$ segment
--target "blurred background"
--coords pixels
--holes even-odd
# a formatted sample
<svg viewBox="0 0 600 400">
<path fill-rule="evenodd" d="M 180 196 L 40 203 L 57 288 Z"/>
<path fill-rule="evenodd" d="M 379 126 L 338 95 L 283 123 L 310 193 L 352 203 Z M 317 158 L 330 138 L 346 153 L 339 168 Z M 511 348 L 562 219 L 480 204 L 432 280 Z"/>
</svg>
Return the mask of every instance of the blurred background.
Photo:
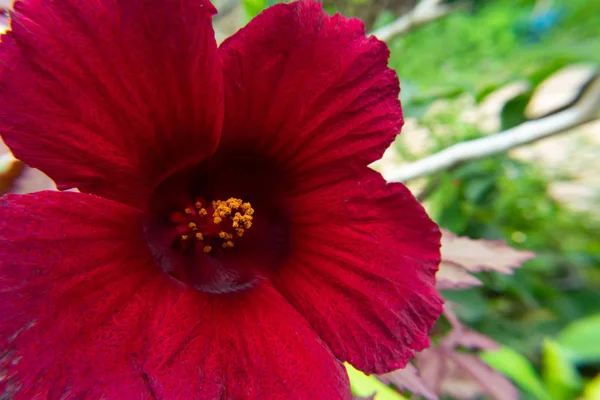
<svg viewBox="0 0 600 400">
<path fill-rule="evenodd" d="M 427 357 L 418 357 L 413 370 L 374 381 L 351 370 L 354 392 L 362 397 L 377 393 L 375 399 L 425 398 L 570 399 L 600 399 L 600 153 L 600 0 L 463 0 L 447 1 L 413 0 L 325 0 L 325 10 L 363 19 L 367 30 L 388 43 L 391 52 L 390 67 L 396 70 L 401 80 L 401 96 L 406 122 L 402 134 L 374 167 L 393 180 L 403 180 L 423 202 L 436 222 L 456 236 L 505 242 L 511 248 L 535 253 L 535 258 L 523 257 L 503 273 L 495 263 L 508 256 L 501 251 L 494 253 L 489 268 L 470 269 L 469 274 L 481 283 L 472 284 L 455 276 L 457 284 L 440 287 L 451 308 L 437 325 L 432 337 L 434 348 Z M 532 138 L 494 150 L 494 142 L 476 142 L 492 150 L 484 157 L 467 157 L 437 170 L 398 177 L 398 172 L 459 143 L 480 139 L 528 135 Z M 214 20 L 219 42 L 275 1 L 269 0 L 222 0 L 215 2 L 220 13 Z M 13 160 L 0 142 L 0 190 L 25 192 L 53 186 L 46 178 Z M 453 251 L 465 257 L 475 257 L 478 250 L 466 243 L 458 243 Z M 450 356 L 443 341 L 460 330 L 464 342 L 454 340 Z M 472 342 L 465 341 L 465 333 L 479 334 Z M 479 244 L 501 243 L 472 241 Z"/>
<path fill-rule="evenodd" d="M 503 351 L 482 353 L 482 357 L 516 386 L 520 399 L 600 399 L 600 181 L 600 88 L 597 81 L 600 63 L 600 0 L 466 0 L 444 1 L 390 0 L 332 0 L 323 2 L 328 12 L 357 17 L 365 22 L 367 30 L 387 42 L 391 52 L 390 65 L 401 77 L 401 96 L 406 122 L 403 132 L 375 168 L 390 176 L 402 167 L 464 141 L 506 134 L 510 129 L 528 122 L 536 123 L 575 109 L 590 100 L 594 111 L 543 138 L 483 158 L 462 162 L 429 175 L 404 180 L 412 191 L 422 199 L 436 222 L 455 234 L 476 239 L 502 240 L 512 247 L 536 253 L 511 275 L 488 271 L 474 274 L 484 285 L 443 291 L 462 324 L 500 343 Z M 412 396 L 452 398 L 514 398 L 515 393 L 469 388 L 468 371 L 453 377 L 454 382 L 433 377 L 422 364 L 423 374 L 432 391 L 412 390 Z M 227 15 L 216 18 L 217 37 L 224 39 L 273 1 L 267 0 L 222 1 L 217 7 Z M 494 385 L 491 375 L 480 379 Z M 444 321 L 440 321 L 440 331 L 445 332 Z M 374 389 L 363 390 L 365 396 Z M 463 253 L 474 251 L 465 247 Z"/>
</svg>

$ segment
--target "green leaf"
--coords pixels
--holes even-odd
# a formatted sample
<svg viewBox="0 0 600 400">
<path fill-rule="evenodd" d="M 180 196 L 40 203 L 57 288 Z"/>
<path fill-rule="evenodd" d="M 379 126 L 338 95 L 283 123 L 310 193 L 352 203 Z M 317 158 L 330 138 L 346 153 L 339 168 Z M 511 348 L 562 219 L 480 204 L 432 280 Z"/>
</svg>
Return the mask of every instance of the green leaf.
<svg viewBox="0 0 600 400">
<path fill-rule="evenodd" d="M 350 364 L 345 363 L 345 366 L 350 379 L 350 382 L 353 394 L 367 397 L 373 395 L 375 392 L 375 400 L 406 400 L 406 398 L 381 382 L 374 376 L 368 376 L 352 367 Z"/>
<path fill-rule="evenodd" d="M 596 363 L 600 362 L 600 347 L 598 344 L 600 336 L 600 314 L 596 314 L 575 321 L 566 327 L 558 336 L 557 341 L 568 354 L 575 363 Z"/>
<path fill-rule="evenodd" d="M 482 352 L 481 357 L 485 362 L 511 379 L 525 391 L 531 394 L 536 398 L 540 400 L 550 400 L 552 399 L 546 390 L 542 381 L 532 365 L 525 357 L 509 347 L 503 346 L 500 350 L 494 351 Z"/>
<path fill-rule="evenodd" d="M 600 399 L 600 374 L 599 374 L 592 380 L 586 384 L 584 392 L 584 399 L 587 400 L 596 400 Z"/>
<path fill-rule="evenodd" d="M 473 203 L 477 204 L 481 204 L 486 197 L 490 194 L 496 185 L 496 180 L 494 176 L 489 176 L 484 178 L 469 180 L 465 185 L 465 195 L 466 199 Z"/>
<path fill-rule="evenodd" d="M 575 398 L 582 388 L 582 381 L 576 369 L 558 343 L 550 339 L 544 340 L 543 365 L 543 375 L 546 386 L 552 398 L 559 400 Z"/>
<path fill-rule="evenodd" d="M 525 110 L 531 98 L 533 91 L 529 91 L 515 97 L 506 103 L 502 109 L 501 116 L 501 130 L 506 130 L 514 127 L 526 121 Z"/>
<path fill-rule="evenodd" d="M 242 7 L 244 11 L 246 23 L 255 17 L 269 5 L 269 0 L 242 0 Z"/>
</svg>

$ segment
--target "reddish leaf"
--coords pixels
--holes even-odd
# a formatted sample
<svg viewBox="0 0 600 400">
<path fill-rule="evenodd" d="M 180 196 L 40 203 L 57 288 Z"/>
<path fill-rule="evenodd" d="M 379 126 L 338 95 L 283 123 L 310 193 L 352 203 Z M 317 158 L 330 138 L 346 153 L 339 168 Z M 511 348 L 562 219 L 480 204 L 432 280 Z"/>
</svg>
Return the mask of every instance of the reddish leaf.
<svg viewBox="0 0 600 400">
<path fill-rule="evenodd" d="M 472 330 L 467 329 L 462 332 L 462 335 L 459 336 L 456 343 L 460 346 L 471 349 L 484 350 L 495 350 L 499 348 L 499 345 L 495 341 L 488 337 L 482 334 Z"/>
<path fill-rule="evenodd" d="M 416 363 L 422 379 L 427 386 L 433 389 L 435 393 L 463 400 L 477 399 L 486 394 L 497 400 L 513 400 L 518 399 L 518 392 L 509 380 L 479 359 L 477 355 L 455 351 L 449 348 L 437 346 L 417 354 Z"/>
<path fill-rule="evenodd" d="M 456 289 L 461 289 L 470 287 L 479 286 L 482 284 L 480 280 L 471 274 L 464 268 L 447 262 L 442 262 L 436 276 L 436 285 L 439 290 Z"/>
<path fill-rule="evenodd" d="M 436 400 L 439 398 L 436 394 L 422 379 L 416 367 L 410 363 L 405 368 L 381 375 L 377 376 L 381 381 L 387 384 L 392 384 L 402 390 L 408 390 L 413 394 L 421 396 L 428 400 Z"/>
<path fill-rule="evenodd" d="M 484 393 L 479 383 L 473 379 L 471 375 L 459 368 L 457 366 L 453 361 L 447 360 L 449 367 L 447 376 L 444 379 L 440 390 L 442 394 L 453 399 L 472 400 L 477 400 L 483 397 Z"/>
<path fill-rule="evenodd" d="M 430 388 L 436 393 L 440 393 L 443 380 L 448 371 L 447 362 L 444 350 L 438 346 L 434 346 L 416 354 L 415 359 L 416 368 L 418 369 L 420 376 L 425 385 Z"/>
<path fill-rule="evenodd" d="M 455 306 L 455 304 L 448 301 L 446 301 L 443 307 L 443 314 L 451 325 L 453 329 L 457 330 L 461 330 L 465 327 L 464 326 L 459 320 L 457 316 L 454 312 L 453 309 Z"/>
<path fill-rule="evenodd" d="M 511 248 L 503 241 L 474 240 L 467 237 L 459 237 L 451 232 L 443 229 L 442 244 L 442 260 L 464 268 L 469 271 L 473 272 L 491 270 L 505 274 L 512 274 L 514 268 L 518 267 L 524 262 L 534 257 L 534 253 L 526 251 L 522 251 Z"/>
<path fill-rule="evenodd" d="M 451 349 L 461 346 L 469 349 L 488 350 L 496 350 L 499 346 L 494 340 L 467 327 L 462 324 L 452 310 L 453 304 L 449 302 L 445 303 L 443 313 L 452 327 L 450 332 L 441 343 L 442 346 Z"/>
<path fill-rule="evenodd" d="M 455 352 L 449 352 L 448 354 L 458 369 L 468 373 L 479 385 L 483 391 L 492 397 L 497 400 L 514 400 L 520 398 L 517 390 L 510 380 L 492 368 L 475 355 L 471 354 Z"/>
<path fill-rule="evenodd" d="M 438 345 L 416 354 L 415 361 L 418 371 L 413 371 L 416 379 L 405 374 L 402 378 L 406 377 L 407 382 L 416 381 L 440 395 L 447 395 L 453 398 L 464 400 L 477 399 L 486 393 L 497 400 L 512 400 L 518 398 L 518 392 L 509 380 L 486 364 L 475 354 L 455 351 L 458 346 L 470 349 L 496 349 L 498 344 L 486 336 L 472 330 L 461 323 L 452 309 L 455 305 L 447 301 L 444 306 L 444 315 L 452 327 L 450 332 Z M 422 395 L 428 399 L 430 398 L 414 390 L 414 393 Z M 403 385 L 406 389 L 411 390 L 410 385 Z"/>
</svg>

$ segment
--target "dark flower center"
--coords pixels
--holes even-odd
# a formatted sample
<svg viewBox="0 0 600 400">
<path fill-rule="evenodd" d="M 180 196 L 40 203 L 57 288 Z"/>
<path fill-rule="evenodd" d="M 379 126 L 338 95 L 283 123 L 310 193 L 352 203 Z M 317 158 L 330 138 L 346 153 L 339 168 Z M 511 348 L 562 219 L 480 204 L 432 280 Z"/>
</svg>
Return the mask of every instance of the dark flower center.
<svg viewBox="0 0 600 400">
<path fill-rule="evenodd" d="M 289 252 L 290 220 L 287 215 L 285 188 L 286 179 L 273 164 L 261 158 L 237 153 L 225 155 L 216 155 L 196 166 L 175 173 L 157 187 L 151 199 L 144 223 L 145 232 L 148 244 L 159 266 L 173 278 L 200 291 L 212 293 L 229 293 L 252 287 L 262 279 L 266 279 L 283 265 Z"/>
</svg>

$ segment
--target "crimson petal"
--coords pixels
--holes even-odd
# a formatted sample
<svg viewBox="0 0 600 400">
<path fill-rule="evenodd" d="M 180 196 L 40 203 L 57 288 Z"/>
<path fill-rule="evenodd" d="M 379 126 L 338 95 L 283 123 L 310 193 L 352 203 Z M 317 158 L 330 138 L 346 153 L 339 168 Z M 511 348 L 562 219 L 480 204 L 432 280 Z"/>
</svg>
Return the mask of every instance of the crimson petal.
<svg viewBox="0 0 600 400">
<path fill-rule="evenodd" d="M 368 373 L 384 373 L 403 367 L 416 350 L 422 350 L 429 345 L 428 332 L 442 311 L 442 300 L 435 288 L 435 276 L 440 260 L 440 232 L 408 190 L 401 184 L 386 184 L 380 174 L 368 169 L 358 180 L 342 180 L 330 186 L 297 197 L 293 203 L 294 229 L 290 262 L 274 280 L 274 285 L 307 319 L 340 360 L 345 361 Z"/>
<path fill-rule="evenodd" d="M 223 62 L 225 94 L 225 119 L 222 137 L 222 147 L 242 148 L 247 152 L 270 156 L 281 167 L 294 172 L 294 178 L 314 186 L 316 175 L 333 168 L 346 172 L 351 169 L 363 167 L 379 158 L 400 131 L 403 122 L 399 99 L 399 83 L 395 72 L 387 68 L 388 50 L 385 44 L 373 37 L 367 39 L 362 22 L 337 15 L 330 17 L 323 11 L 320 3 L 311 0 L 271 6 L 222 44 L 218 50 Z"/>
<path fill-rule="evenodd" d="M 203 295 L 204 303 L 188 296 L 180 297 L 177 302 L 164 302 L 176 305 L 162 318 L 157 318 L 152 330 L 161 343 L 150 350 L 145 368 L 150 377 L 150 383 L 158 398 L 189 399 L 203 398 L 210 399 L 338 400 L 351 398 L 349 381 L 343 365 L 335 358 L 327 346 L 321 341 L 305 319 L 295 310 L 266 282 L 250 290 L 224 296 L 218 295 Z"/>
<path fill-rule="evenodd" d="M 135 398 L 150 393 L 149 386 L 141 380 L 138 358 L 142 356 L 139 323 L 145 309 L 147 313 L 156 297 L 151 294 L 157 282 L 166 279 L 151 257 L 144 240 L 138 213 L 128 207 L 94 196 L 70 192 L 39 192 L 26 195 L 10 195 L 0 198 L 0 368 L 3 374 L 0 384 L 0 392 L 14 392 L 15 399 L 60 398 L 64 395 L 97 397 L 116 381 L 122 382 L 121 388 L 124 398 Z"/>
<path fill-rule="evenodd" d="M 41 192 L 27 195 L 7 195 L 0 200 L 0 395 L 7 394 L 16 400 L 36 398 L 86 398 L 171 399 L 196 398 L 341 400 L 350 398 L 349 382 L 343 367 L 304 319 L 266 282 L 251 290 L 225 296 L 204 294 L 178 283 L 160 270 L 147 249 L 137 210 L 101 198 L 79 193 Z"/>
<path fill-rule="evenodd" d="M 49 175 L 61 189 L 75 188 L 143 208 L 150 190 L 166 175 L 179 167 L 200 161 L 214 151 L 219 139 L 223 114 L 223 94 L 221 73 L 211 20 L 216 9 L 206 0 L 175 0 L 164 2 L 151 0 L 79 1 L 28 0 L 16 3 L 11 17 L 12 30 L 2 37 L 0 48 L 0 121 L 0 134 L 17 158 Z"/>
</svg>

